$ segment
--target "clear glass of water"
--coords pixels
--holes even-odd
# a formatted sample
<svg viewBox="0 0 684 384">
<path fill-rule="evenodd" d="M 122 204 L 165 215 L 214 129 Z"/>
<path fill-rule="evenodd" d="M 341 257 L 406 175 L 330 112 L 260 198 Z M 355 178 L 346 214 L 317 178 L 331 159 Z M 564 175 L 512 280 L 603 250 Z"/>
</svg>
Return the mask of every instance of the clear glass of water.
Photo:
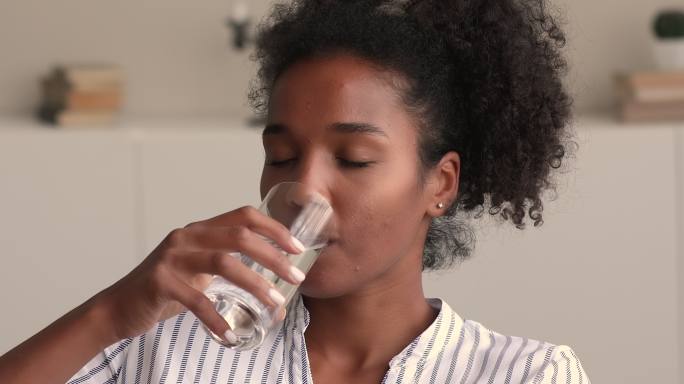
<svg viewBox="0 0 684 384">
<path fill-rule="evenodd" d="M 264 239 L 285 254 L 296 267 L 307 273 L 327 243 L 326 227 L 333 210 L 329 203 L 323 196 L 306 188 L 303 184 L 296 182 L 283 182 L 274 186 L 268 193 L 258 208 L 261 212 L 277 220 L 290 229 L 290 233 L 302 243 L 307 249 L 299 255 L 287 253 L 271 240 L 264 237 Z M 277 309 L 267 306 L 250 293 L 219 276 L 215 276 L 204 293 L 214 304 L 216 310 L 228 323 L 237 339 L 234 344 L 203 326 L 213 339 L 226 347 L 236 350 L 247 350 L 260 345 L 265 336 L 277 322 Z M 258 264 L 247 255 L 236 253 L 233 256 L 241 258 L 242 262 L 274 284 L 276 290 L 282 294 L 286 300 L 283 306 L 287 306 L 299 287 L 287 282 L 271 271 Z"/>
</svg>

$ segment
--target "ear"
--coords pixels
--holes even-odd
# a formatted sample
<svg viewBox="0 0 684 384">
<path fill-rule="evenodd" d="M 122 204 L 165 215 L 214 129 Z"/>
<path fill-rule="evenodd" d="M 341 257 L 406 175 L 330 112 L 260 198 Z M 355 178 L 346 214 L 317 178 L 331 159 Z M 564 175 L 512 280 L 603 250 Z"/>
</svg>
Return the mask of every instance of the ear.
<svg viewBox="0 0 684 384">
<path fill-rule="evenodd" d="M 428 183 L 428 196 L 426 211 L 427 214 L 433 217 L 437 217 L 442 216 L 456 199 L 459 185 L 460 169 L 460 157 L 457 152 L 451 151 L 444 155 L 438 164 L 430 171 Z M 443 204 L 442 208 L 438 207 L 439 203 Z"/>
</svg>

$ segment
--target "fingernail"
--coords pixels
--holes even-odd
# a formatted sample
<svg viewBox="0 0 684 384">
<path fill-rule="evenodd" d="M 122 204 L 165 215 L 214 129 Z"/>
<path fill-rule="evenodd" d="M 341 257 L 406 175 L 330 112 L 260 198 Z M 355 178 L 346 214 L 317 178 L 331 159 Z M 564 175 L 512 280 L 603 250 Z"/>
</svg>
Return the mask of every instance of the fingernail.
<svg viewBox="0 0 684 384">
<path fill-rule="evenodd" d="M 303 271 L 302 271 L 298 268 L 296 266 L 292 265 L 289 270 L 290 272 L 290 276 L 299 283 L 300 283 L 305 279 L 305 275 Z"/>
<path fill-rule="evenodd" d="M 270 298 L 279 306 L 284 304 L 285 300 L 284 296 L 278 292 L 278 291 L 273 288 L 270 288 L 268 292 Z"/>
<path fill-rule="evenodd" d="M 296 238 L 293 236 L 291 236 L 291 241 L 294 246 L 299 250 L 300 250 L 300 253 L 305 251 L 306 249 L 304 245 Z"/>
<path fill-rule="evenodd" d="M 235 334 L 230 330 L 227 330 L 224 334 L 224 339 L 227 341 L 232 344 L 236 344 L 237 342 L 237 338 Z"/>
</svg>

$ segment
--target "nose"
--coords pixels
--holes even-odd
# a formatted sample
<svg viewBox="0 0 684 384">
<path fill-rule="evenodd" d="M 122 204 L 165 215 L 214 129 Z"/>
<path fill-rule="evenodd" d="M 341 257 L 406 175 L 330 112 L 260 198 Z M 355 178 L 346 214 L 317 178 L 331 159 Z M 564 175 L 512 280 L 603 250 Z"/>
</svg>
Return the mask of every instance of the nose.
<svg viewBox="0 0 684 384">
<path fill-rule="evenodd" d="M 312 228 L 312 223 L 319 220 L 315 218 L 327 217 L 328 221 L 322 230 L 328 236 L 331 232 L 333 211 L 331 195 L 331 184 L 329 178 L 334 174 L 327 169 L 325 154 L 308 151 L 301 154 L 295 166 L 285 171 L 271 174 L 269 178 L 264 179 L 262 175 L 262 193 L 266 194 L 264 201 L 268 200 L 267 213 L 290 228 L 303 209 L 309 212 L 303 215 L 314 221 L 307 221 L 306 228 Z M 318 245 L 320 240 L 298 239 L 302 241 L 307 240 Z M 270 184 L 270 189 L 267 193 L 263 188 Z M 270 179 L 277 184 L 264 183 Z"/>
<path fill-rule="evenodd" d="M 319 152 L 313 150 L 306 153 L 302 154 L 300 163 L 292 180 L 298 183 L 297 188 L 292 188 L 292 203 L 300 205 L 309 200 L 315 198 L 324 198 L 327 202 L 331 202 L 329 194 L 329 184 L 327 179 L 330 172 L 327 168 L 325 153 Z"/>
<path fill-rule="evenodd" d="M 267 194 L 262 203 L 262 211 L 277 220 L 289 227 L 297 216 L 305 210 L 309 210 L 326 209 L 331 208 L 327 199 L 310 186 L 299 182 L 285 181 L 277 184 L 272 187 Z"/>
<path fill-rule="evenodd" d="M 307 202 L 312 200 L 325 199 L 321 194 L 317 192 L 315 188 L 309 184 L 305 184 L 300 182 L 288 182 L 288 191 L 286 197 L 287 204 L 294 207 L 301 208 L 305 206 Z"/>
<path fill-rule="evenodd" d="M 287 206 L 294 211 L 293 220 L 289 226 L 292 234 L 308 247 L 316 248 L 324 245 L 328 242 L 330 235 L 330 221 L 333 211 L 328 200 L 309 185 L 296 182 L 285 182 L 283 187 L 288 189 L 285 198 Z"/>
</svg>

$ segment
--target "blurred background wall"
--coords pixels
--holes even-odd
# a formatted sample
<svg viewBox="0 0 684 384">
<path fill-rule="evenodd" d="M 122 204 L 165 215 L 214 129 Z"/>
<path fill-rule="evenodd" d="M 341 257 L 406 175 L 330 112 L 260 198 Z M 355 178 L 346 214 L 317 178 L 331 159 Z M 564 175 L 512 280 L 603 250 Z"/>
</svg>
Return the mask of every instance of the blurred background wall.
<svg viewBox="0 0 684 384">
<path fill-rule="evenodd" d="M 232 10 L 231 1 L 206 0 L 199 3 L 177 0 L 118 1 L 114 2 L 75 0 L 53 2 L 41 0 L 4 0 L 0 5 L 0 43 L 3 59 L 0 64 L 0 112 L 21 113 L 30 111 L 39 99 L 36 74 L 45 73 L 53 62 L 96 58 L 115 61 L 124 66 L 129 83 L 126 112 L 133 114 L 164 114 L 185 115 L 208 114 L 249 114 L 244 95 L 253 69 L 247 53 L 228 50 L 228 31 L 223 22 Z M 681 2 L 674 0 L 555 0 L 551 4 L 565 15 L 568 44 L 567 54 L 573 69 L 569 79 L 579 110 L 591 110 L 609 107 L 612 99 L 610 84 L 615 69 L 644 69 L 652 66 L 650 24 L 656 10 L 670 6 L 681 6 Z M 249 11 L 257 18 L 264 15 L 270 1 L 252 0 Z"/>
<path fill-rule="evenodd" d="M 124 0 L 113 2 L 85 0 L 5 0 L 0 3 L 0 175 L 0 294 L 4 328 L 0 333 L 0 354 L 129 271 L 173 228 L 254 202 L 261 160 L 258 135 L 244 127 L 244 118 L 251 115 L 244 96 L 255 69 L 248 57 L 251 50 L 235 51 L 229 45 L 231 35 L 223 23 L 232 10 L 232 1 Z M 566 81 L 576 101 L 580 150 L 570 172 L 563 176 L 558 201 L 546 203 L 544 227 L 523 232 L 482 224 L 476 255 L 455 271 L 425 275 L 427 295 L 444 297 L 463 317 L 475 319 L 499 332 L 541 339 L 574 347 L 594 383 L 681 383 L 684 378 L 678 370 L 683 363 L 684 288 L 682 166 L 683 124 L 620 126 L 606 116 L 614 101 L 612 85 L 615 71 L 653 68 L 650 24 L 656 10 L 683 4 L 666 0 L 557 0 L 551 3 L 563 15 L 568 41 L 566 53 L 572 69 Z M 38 79 L 54 64 L 83 60 L 119 62 L 126 72 L 126 99 L 122 115 L 134 122 L 131 132 L 84 135 L 75 132 L 43 133 L 25 121 L 39 101 Z M 258 0 L 249 2 L 252 18 L 264 15 L 270 2 Z M 486 289 L 481 286 L 497 286 L 496 281 L 511 289 Z"/>
</svg>

